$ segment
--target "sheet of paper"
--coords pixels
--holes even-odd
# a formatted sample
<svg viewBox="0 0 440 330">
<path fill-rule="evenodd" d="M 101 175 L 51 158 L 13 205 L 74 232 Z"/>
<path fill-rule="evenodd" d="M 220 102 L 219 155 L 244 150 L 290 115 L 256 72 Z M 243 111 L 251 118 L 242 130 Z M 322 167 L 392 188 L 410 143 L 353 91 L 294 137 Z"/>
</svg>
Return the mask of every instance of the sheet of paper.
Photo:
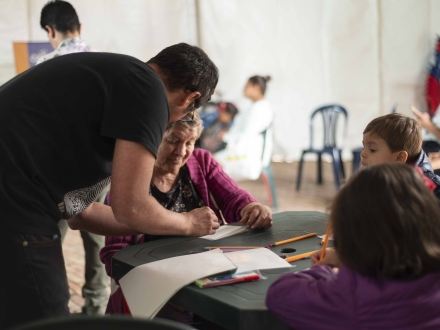
<svg viewBox="0 0 440 330">
<path fill-rule="evenodd" d="M 206 252 L 165 259 L 136 267 L 124 276 L 119 282 L 131 312 L 133 316 L 153 318 L 165 303 L 180 289 L 198 279 L 233 270 L 237 267 L 218 249 Z"/>
<path fill-rule="evenodd" d="M 278 255 L 270 250 L 266 248 L 259 248 L 255 249 L 252 249 L 234 252 L 224 253 L 225 256 L 230 260 L 238 267 L 236 271 L 237 273 L 255 270 L 292 267 L 288 262 L 283 259 Z"/>
<path fill-rule="evenodd" d="M 235 235 L 246 231 L 247 229 L 248 228 L 244 225 L 242 226 L 224 225 L 217 229 L 216 233 L 212 235 L 208 235 L 200 237 L 200 238 L 208 240 L 216 240 L 227 237 Z"/>
</svg>

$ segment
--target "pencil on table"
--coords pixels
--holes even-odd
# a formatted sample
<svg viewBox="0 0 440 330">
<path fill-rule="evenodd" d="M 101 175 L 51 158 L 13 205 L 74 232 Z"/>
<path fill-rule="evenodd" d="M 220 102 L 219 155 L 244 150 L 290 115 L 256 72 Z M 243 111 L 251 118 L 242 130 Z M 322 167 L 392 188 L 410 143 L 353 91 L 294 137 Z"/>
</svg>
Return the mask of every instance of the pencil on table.
<svg viewBox="0 0 440 330">
<path fill-rule="evenodd" d="M 296 261 L 308 258 L 309 257 L 318 250 L 316 250 L 314 251 L 308 252 L 301 254 L 289 257 L 285 259 L 286 261 L 290 263 Z"/>
<path fill-rule="evenodd" d="M 269 249 L 271 247 L 280 245 L 285 244 L 296 241 L 307 238 L 312 237 L 317 235 L 317 233 L 311 233 L 304 235 L 300 236 L 285 240 L 273 243 L 268 245 Z"/>
</svg>

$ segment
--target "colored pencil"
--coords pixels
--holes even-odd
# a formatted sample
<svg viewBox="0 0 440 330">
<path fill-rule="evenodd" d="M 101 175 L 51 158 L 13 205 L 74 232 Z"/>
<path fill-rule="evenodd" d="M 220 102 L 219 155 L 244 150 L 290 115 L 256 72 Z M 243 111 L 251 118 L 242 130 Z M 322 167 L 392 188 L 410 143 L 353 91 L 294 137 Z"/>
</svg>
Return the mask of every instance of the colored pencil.
<svg viewBox="0 0 440 330">
<path fill-rule="evenodd" d="M 313 251 L 309 252 L 308 252 L 301 254 L 289 257 L 285 259 L 286 261 L 290 263 L 293 262 L 300 260 L 309 258 L 310 256 L 318 250 Z"/>
<path fill-rule="evenodd" d="M 325 253 L 327 246 L 328 241 L 331 234 L 331 226 L 329 221 L 328 225 L 325 237 L 324 236 L 322 248 L 320 256 L 320 260 L 324 259 Z"/>
<path fill-rule="evenodd" d="M 312 237 L 317 235 L 317 233 L 311 233 L 304 235 L 289 239 L 273 243 L 268 246 L 269 248 L 271 247 L 280 245 L 285 244 L 296 241 L 307 238 Z"/>
</svg>

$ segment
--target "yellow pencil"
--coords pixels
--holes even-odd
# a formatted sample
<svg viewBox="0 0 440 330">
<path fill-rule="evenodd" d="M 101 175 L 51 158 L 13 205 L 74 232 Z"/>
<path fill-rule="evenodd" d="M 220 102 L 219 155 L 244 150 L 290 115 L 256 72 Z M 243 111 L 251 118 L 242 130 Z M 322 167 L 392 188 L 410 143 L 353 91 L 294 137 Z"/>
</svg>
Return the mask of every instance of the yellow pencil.
<svg viewBox="0 0 440 330">
<path fill-rule="evenodd" d="M 304 235 L 289 239 L 273 243 L 268 246 L 269 248 L 271 247 L 280 245 L 285 244 L 296 241 L 307 238 L 312 237 L 317 235 L 317 233 L 311 233 Z"/>
<path fill-rule="evenodd" d="M 324 258 L 327 245 L 329 237 L 331 234 L 331 226 L 329 221 L 328 225 L 325 237 L 324 236 L 323 244 L 320 256 L 320 260 L 322 260 Z"/>
<path fill-rule="evenodd" d="M 309 257 L 318 250 L 316 250 L 314 251 L 308 252 L 301 254 L 289 257 L 285 259 L 286 261 L 290 263 L 293 262 L 304 259 Z"/>
</svg>

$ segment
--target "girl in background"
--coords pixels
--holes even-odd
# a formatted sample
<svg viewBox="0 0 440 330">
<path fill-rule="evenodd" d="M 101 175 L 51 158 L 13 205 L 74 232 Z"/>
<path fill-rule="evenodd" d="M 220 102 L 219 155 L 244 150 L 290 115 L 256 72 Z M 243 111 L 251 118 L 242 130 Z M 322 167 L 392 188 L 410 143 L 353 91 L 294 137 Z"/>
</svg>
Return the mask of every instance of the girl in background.
<svg viewBox="0 0 440 330">
<path fill-rule="evenodd" d="M 319 260 L 319 252 L 312 256 L 313 267 L 305 271 L 282 276 L 269 289 L 266 302 L 268 308 L 284 322 L 294 329 L 440 329 L 440 211 L 435 197 L 425 186 L 420 176 L 408 164 L 388 163 L 368 167 L 356 174 L 339 192 L 332 207 L 330 218 L 334 235 L 335 249 L 327 249 L 324 259 Z"/>
<path fill-rule="evenodd" d="M 221 137 L 226 144 L 226 148 L 214 154 L 215 159 L 221 164 L 224 170 L 230 177 L 236 181 L 247 179 L 255 180 L 260 176 L 262 167 L 269 163 L 272 151 L 272 133 L 270 127 L 273 120 L 273 112 L 269 103 L 265 98 L 266 86 L 271 77 L 253 76 L 248 81 L 244 89 L 244 96 L 252 101 L 252 106 L 248 109 L 240 110 L 229 130 Z"/>
</svg>

